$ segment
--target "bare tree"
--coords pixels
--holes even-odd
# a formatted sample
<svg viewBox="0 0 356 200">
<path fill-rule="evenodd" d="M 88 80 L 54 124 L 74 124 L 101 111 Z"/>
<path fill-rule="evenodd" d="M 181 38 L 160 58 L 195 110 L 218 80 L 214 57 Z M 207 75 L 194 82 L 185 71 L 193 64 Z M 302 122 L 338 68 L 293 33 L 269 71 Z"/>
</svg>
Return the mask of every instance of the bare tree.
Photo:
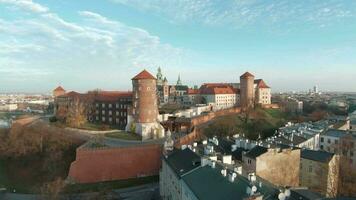
<svg viewBox="0 0 356 200">
<path fill-rule="evenodd" d="M 63 189 L 65 185 L 65 183 L 61 178 L 57 178 L 55 181 L 49 182 L 44 184 L 41 188 L 42 199 L 47 199 L 56 200 L 60 199 L 60 193 Z"/>
<path fill-rule="evenodd" d="M 79 128 L 83 126 L 87 121 L 87 112 L 88 110 L 86 106 L 86 103 L 82 101 L 78 98 L 77 98 L 73 100 L 69 106 L 67 113 L 66 122 L 69 126 L 76 128 Z"/>
</svg>

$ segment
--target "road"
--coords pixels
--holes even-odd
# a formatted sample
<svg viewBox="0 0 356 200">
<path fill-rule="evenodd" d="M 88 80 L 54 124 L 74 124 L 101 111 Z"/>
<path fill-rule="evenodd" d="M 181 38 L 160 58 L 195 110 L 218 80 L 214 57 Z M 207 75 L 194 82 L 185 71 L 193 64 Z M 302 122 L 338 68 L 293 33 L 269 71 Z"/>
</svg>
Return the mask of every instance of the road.
<svg viewBox="0 0 356 200">
<path fill-rule="evenodd" d="M 91 199 L 124 200 L 161 200 L 159 193 L 159 184 L 157 183 L 148 184 L 139 186 L 114 190 L 110 192 L 104 194 L 94 193 L 70 194 L 63 195 L 59 198 L 62 200 L 84 200 Z M 27 194 L 5 193 L 0 193 L 0 200 L 33 200 L 46 199 L 44 196 L 32 194 Z"/>
</svg>

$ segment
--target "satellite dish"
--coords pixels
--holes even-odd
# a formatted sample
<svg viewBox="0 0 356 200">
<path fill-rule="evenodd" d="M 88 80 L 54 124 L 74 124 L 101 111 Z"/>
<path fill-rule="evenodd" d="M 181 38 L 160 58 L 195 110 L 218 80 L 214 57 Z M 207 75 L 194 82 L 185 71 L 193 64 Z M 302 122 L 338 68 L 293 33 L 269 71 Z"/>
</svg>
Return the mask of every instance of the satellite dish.
<svg viewBox="0 0 356 200">
<path fill-rule="evenodd" d="M 257 192 L 257 187 L 255 186 L 252 187 L 252 191 L 253 193 Z"/>
</svg>

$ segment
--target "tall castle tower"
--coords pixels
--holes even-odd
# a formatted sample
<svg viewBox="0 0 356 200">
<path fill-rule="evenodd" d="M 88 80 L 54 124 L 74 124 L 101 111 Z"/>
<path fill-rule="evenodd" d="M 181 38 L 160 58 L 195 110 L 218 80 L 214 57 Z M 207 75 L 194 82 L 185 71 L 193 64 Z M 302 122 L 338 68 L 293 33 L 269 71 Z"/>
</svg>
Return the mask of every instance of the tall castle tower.
<svg viewBox="0 0 356 200">
<path fill-rule="evenodd" d="M 158 121 L 158 115 L 159 115 L 157 102 L 156 85 L 157 81 L 155 77 L 145 70 L 144 70 L 132 79 L 133 91 L 133 102 L 131 112 L 131 116 L 128 117 L 128 122 L 126 127 L 126 131 L 132 131 L 137 134 L 141 135 L 143 140 L 150 139 L 154 139 L 164 137 L 164 129 L 162 125 Z"/>
<path fill-rule="evenodd" d="M 254 88 L 254 75 L 248 72 L 247 72 L 240 76 L 240 98 L 241 106 L 243 109 L 252 108 L 254 107 L 254 99 L 255 95 Z"/>
</svg>

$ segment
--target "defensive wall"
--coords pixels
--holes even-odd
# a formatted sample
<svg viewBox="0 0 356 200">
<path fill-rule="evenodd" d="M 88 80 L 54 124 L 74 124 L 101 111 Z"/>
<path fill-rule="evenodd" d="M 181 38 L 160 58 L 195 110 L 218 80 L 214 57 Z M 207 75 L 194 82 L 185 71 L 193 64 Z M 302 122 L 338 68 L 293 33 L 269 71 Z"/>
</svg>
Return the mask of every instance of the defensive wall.
<svg viewBox="0 0 356 200">
<path fill-rule="evenodd" d="M 190 126 L 191 132 L 175 141 L 175 147 L 180 149 L 181 145 L 185 145 L 193 143 L 195 141 L 202 139 L 204 136 L 199 126 L 200 126 L 218 117 L 234 114 L 240 113 L 242 108 L 238 107 L 233 107 L 235 108 L 232 108 L 211 112 L 194 117 L 190 119 Z"/>
<path fill-rule="evenodd" d="M 162 144 L 138 144 L 136 145 L 120 147 L 100 148 L 78 148 L 76 154 L 76 160 L 71 165 L 68 177 L 78 183 L 89 183 L 133 178 L 147 176 L 158 175 L 161 164 Z M 181 145 L 190 144 L 204 137 L 201 132 L 200 126 L 218 117 L 240 113 L 242 108 L 236 107 L 203 114 L 190 119 L 191 132 L 181 137 L 175 141 L 175 147 L 179 149 Z"/>
<path fill-rule="evenodd" d="M 156 175 L 158 174 L 161 164 L 162 144 L 140 144 L 142 145 L 137 145 L 121 147 L 101 148 L 78 148 L 76 152 L 76 160 L 71 164 L 68 177 L 76 183 L 90 183 L 107 181 L 128 179 L 133 178 Z"/>
</svg>

